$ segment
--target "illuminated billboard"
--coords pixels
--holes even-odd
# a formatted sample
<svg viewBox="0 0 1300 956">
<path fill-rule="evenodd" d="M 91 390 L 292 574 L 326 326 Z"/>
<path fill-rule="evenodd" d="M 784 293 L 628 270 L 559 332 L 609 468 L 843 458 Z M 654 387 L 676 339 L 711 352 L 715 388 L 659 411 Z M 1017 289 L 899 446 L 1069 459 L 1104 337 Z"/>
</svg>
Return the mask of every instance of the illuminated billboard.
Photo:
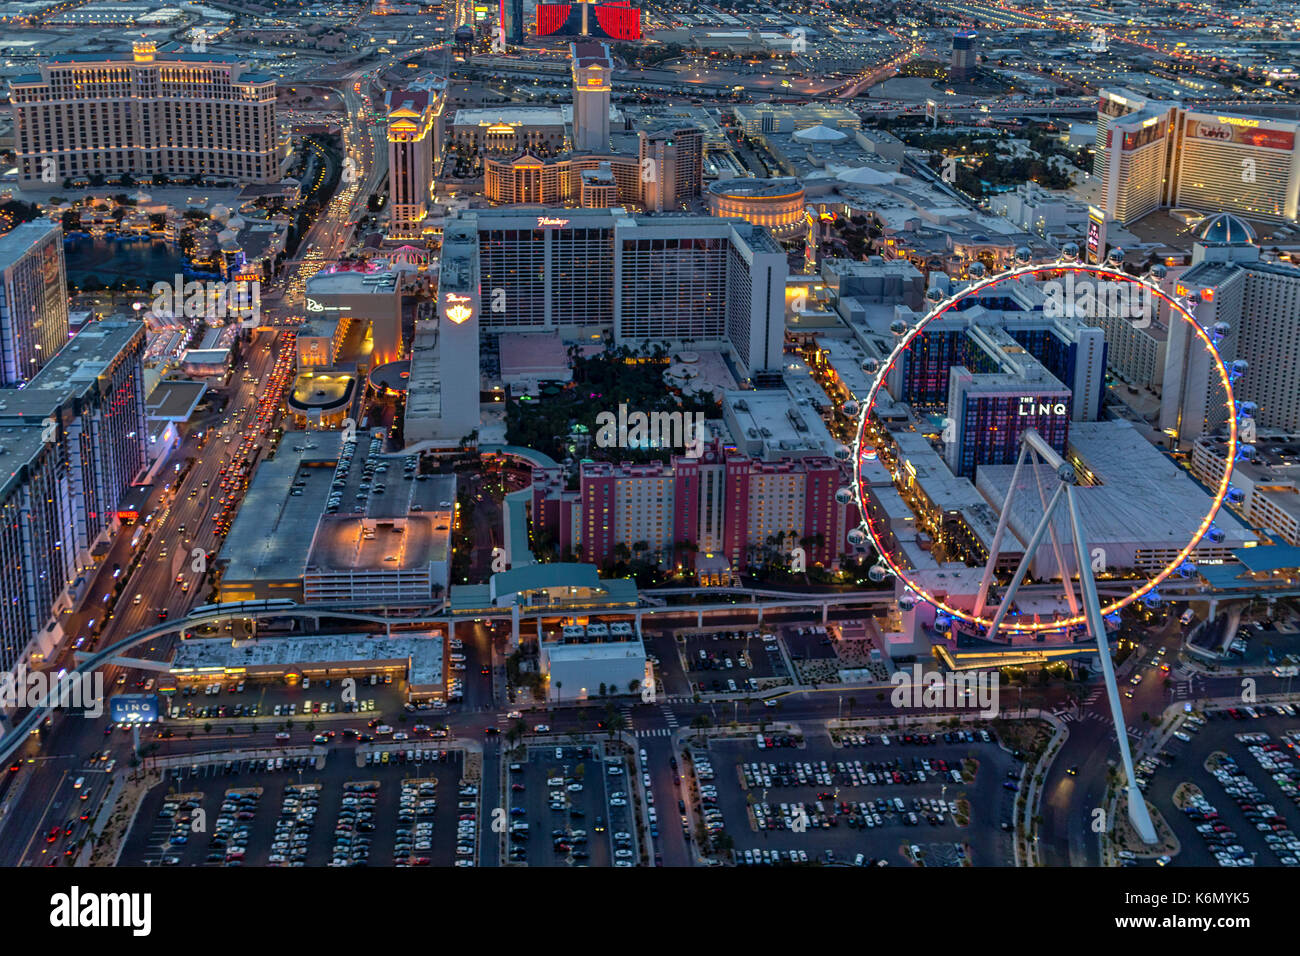
<svg viewBox="0 0 1300 956">
<path fill-rule="evenodd" d="M 1260 120 L 1237 117 L 1216 117 L 1212 119 L 1195 119 L 1189 116 L 1186 121 L 1186 133 L 1188 137 L 1254 147 L 1290 151 L 1295 148 L 1295 134 L 1291 131 L 1260 128 Z"/>
</svg>

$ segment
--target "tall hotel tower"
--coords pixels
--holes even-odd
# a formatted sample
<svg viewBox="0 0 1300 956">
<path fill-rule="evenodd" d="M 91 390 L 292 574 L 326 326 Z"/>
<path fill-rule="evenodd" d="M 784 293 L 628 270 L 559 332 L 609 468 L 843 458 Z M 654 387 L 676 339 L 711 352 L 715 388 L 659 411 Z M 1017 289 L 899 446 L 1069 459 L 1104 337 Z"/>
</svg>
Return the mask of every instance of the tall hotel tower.
<svg viewBox="0 0 1300 956">
<path fill-rule="evenodd" d="M 10 84 L 20 183 L 26 185 L 60 183 L 65 179 L 98 176 L 113 179 L 125 174 L 147 178 L 156 174 L 222 177 L 245 182 L 272 182 L 280 178 L 276 150 L 275 80 L 271 76 L 249 72 L 236 60 L 204 53 L 158 52 L 153 41 L 136 41 L 131 58 L 96 54 L 55 57 L 40 67 L 40 73 L 15 77 Z"/>
<path fill-rule="evenodd" d="M 69 314 L 61 227 L 47 221 L 34 221 L 21 224 L 0 238 L 0 386 L 15 386 L 24 384 L 52 359 L 67 341 Z"/>
<path fill-rule="evenodd" d="M 571 44 L 571 65 L 574 89 L 573 122 L 573 148 L 577 151 L 609 152 L 610 147 L 610 97 L 613 63 L 606 43 L 583 42 Z"/>
<path fill-rule="evenodd" d="M 433 187 L 433 126 L 437 94 L 431 91 L 415 90 L 394 90 L 386 94 L 389 161 L 390 215 L 390 237 L 396 239 L 416 238 L 427 215 Z"/>
</svg>

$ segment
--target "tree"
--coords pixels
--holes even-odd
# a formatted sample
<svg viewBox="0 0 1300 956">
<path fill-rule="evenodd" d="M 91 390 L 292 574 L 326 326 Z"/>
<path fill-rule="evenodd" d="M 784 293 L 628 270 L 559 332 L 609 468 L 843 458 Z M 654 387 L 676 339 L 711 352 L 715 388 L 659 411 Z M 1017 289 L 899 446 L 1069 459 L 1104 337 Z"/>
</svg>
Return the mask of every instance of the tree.
<svg viewBox="0 0 1300 956">
<path fill-rule="evenodd" d="M 701 741 L 703 738 L 702 731 L 712 726 L 712 720 L 706 715 L 700 714 L 692 719 L 690 726 L 694 729 L 702 732 L 697 736 Z"/>
</svg>

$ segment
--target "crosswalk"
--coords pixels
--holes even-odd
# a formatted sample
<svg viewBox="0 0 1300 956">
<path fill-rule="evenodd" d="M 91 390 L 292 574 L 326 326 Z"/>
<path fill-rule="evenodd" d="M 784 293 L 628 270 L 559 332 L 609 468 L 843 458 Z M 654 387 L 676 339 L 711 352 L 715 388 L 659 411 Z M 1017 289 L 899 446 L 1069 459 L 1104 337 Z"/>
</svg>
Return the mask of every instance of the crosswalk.
<svg viewBox="0 0 1300 956">
<path fill-rule="evenodd" d="M 1109 718 L 1092 711 L 1085 712 L 1081 717 L 1072 711 L 1065 713 L 1059 713 L 1055 715 L 1059 717 L 1066 723 L 1078 722 L 1095 722 L 1110 723 Z"/>
<path fill-rule="evenodd" d="M 1093 689 L 1084 700 L 1085 705 L 1091 704 L 1101 699 L 1105 692 L 1105 688 L 1100 686 Z"/>
<path fill-rule="evenodd" d="M 639 738 L 648 737 L 662 737 L 671 736 L 675 731 L 670 728 L 651 728 L 635 732 L 635 736 Z"/>
<path fill-rule="evenodd" d="M 660 709 L 670 730 L 678 728 L 678 722 L 674 714 L 670 708 L 661 704 Z"/>
</svg>

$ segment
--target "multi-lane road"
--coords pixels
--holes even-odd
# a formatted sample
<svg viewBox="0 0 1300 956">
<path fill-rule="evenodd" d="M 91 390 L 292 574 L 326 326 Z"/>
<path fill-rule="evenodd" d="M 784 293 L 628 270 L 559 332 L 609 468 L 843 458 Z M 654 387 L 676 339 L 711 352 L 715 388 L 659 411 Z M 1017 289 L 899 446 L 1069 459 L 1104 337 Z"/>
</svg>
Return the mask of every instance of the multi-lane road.
<svg viewBox="0 0 1300 956">
<path fill-rule="evenodd" d="M 222 510 L 221 496 L 238 496 L 243 488 L 221 489 L 222 479 L 233 472 L 232 459 L 243 452 L 265 454 L 282 397 L 272 386 L 280 334 L 270 330 L 255 332 L 244 350 L 246 364 L 236 369 L 224 394 L 230 396 L 224 411 L 215 411 L 198 423 L 171 458 L 184 472 L 177 485 L 174 466 L 162 470 L 139 519 L 146 531 L 135 550 L 131 546 L 133 535 L 130 526 L 117 536 L 79 610 L 65 619 L 65 631 L 76 638 L 103 624 L 97 642 L 83 642 L 82 653 L 94 646 L 107 646 L 162 620 L 183 618 L 191 606 L 207 602 L 205 574 L 194 569 L 196 549 L 204 555 L 218 550 L 221 539 L 212 515 Z M 97 805 L 106 779 L 102 760 L 86 766 L 87 758 L 108 748 L 123 766 L 130 757 L 130 737 L 118 733 L 105 737 L 104 722 L 56 710 L 50 724 L 13 758 L 24 763 L 21 800 L 11 800 L 0 844 L 0 864 L 46 862 L 51 848 L 66 846 L 63 839 L 47 845 L 44 837 L 55 823 L 66 823 L 73 799 L 78 806 Z M 111 664 L 102 670 L 106 694 L 142 691 L 136 684 L 151 675 L 132 672 L 126 682 L 118 683 L 125 670 Z M 163 661 L 170 655 L 173 638 L 164 638 L 135 649 L 132 656 Z M 120 566 L 127 579 L 116 605 L 103 600 L 115 590 L 114 568 Z M 71 642 L 52 669 L 74 666 Z M 260 409 L 272 412 L 264 433 L 255 421 Z M 74 792 L 72 785 L 78 776 L 86 776 L 86 784 Z M 4 798 L 17 775 L 6 773 Z"/>
</svg>

